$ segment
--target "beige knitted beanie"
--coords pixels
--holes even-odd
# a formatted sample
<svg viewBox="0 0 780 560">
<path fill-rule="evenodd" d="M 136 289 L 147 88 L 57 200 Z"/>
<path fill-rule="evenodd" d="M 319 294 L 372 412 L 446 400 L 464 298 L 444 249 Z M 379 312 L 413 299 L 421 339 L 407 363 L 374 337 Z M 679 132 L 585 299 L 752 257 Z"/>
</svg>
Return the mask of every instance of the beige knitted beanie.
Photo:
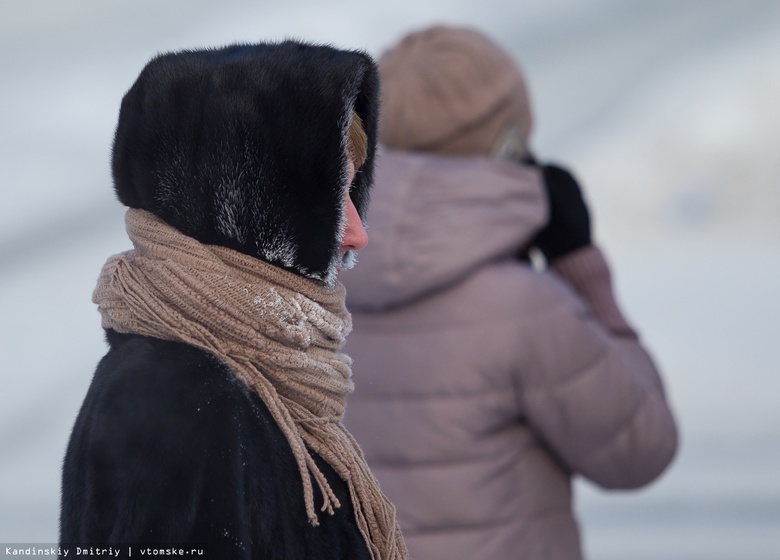
<svg viewBox="0 0 780 560">
<path fill-rule="evenodd" d="M 379 59 L 381 81 L 380 142 L 391 148 L 453 154 L 486 154 L 495 152 L 503 136 L 513 129 L 524 146 L 531 131 L 532 119 L 527 92 L 520 70 L 509 54 L 484 35 L 472 29 L 436 26 L 408 35 Z"/>
</svg>

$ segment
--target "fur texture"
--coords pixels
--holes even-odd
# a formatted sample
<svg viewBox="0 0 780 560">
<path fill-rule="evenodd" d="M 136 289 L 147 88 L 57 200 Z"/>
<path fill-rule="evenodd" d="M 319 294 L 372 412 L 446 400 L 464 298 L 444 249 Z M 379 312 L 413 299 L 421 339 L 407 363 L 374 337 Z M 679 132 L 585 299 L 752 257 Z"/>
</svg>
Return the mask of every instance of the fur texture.
<svg viewBox="0 0 780 560">
<path fill-rule="evenodd" d="M 320 527 L 311 527 L 304 511 L 300 476 L 288 443 L 258 396 L 247 389 L 228 368 L 206 353 L 185 344 L 107 331 L 111 349 L 99 365 L 75 425 L 64 463 L 60 543 L 93 547 L 100 544 L 155 545 L 204 545 L 206 558 L 233 559 L 369 559 L 365 543 L 356 525 L 346 485 L 323 460 L 316 459 L 342 504 L 333 516 L 322 514 Z"/>
<path fill-rule="evenodd" d="M 219 49 L 162 54 L 149 62 L 123 99 L 113 149 L 112 167 L 116 194 L 125 205 L 150 211 L 184 233 L 204 243 L 227 246 L 314 279 L 333 284 L 340 258 L 339 249 L 343 227 L 343 194 L 345 189 L 347 129 L 352 108 L 361 116 L 369 141 L 367 158 L 352 184 L 351 196 L 360 215 L 364 220 L 373 173 L 378 106 L 378 77 L 373 59 L 363 53 L 289 41 L 277 44 L 235 45 Z"/>
</svg>

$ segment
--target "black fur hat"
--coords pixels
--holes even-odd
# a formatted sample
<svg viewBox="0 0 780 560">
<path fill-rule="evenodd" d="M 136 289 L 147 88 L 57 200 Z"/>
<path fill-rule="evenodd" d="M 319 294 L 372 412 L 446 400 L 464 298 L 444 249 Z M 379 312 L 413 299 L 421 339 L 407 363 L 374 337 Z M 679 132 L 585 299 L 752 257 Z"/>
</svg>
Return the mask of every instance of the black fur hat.
<svg viewBox="0 0 780 560">
<path fill-rule="evenodd" d="M 340 243 L 344 225 L 343 198 L 347 173 L 346 144 L 351 110 L 360 114 L 368 140 L 367 158 L 353 182 L 351 196 L 361 218 L 365 219 L 369 189 L 372 183 L 377 131 L 379 82 L 375 62 L 365 53 L 287 41 L 280 43 L 234 45 L 218 49 L 184 51 L 159 55 L 149 62 L 122 101 L 113 149 L 112 167 L 115 191 L 123 204 L 150 211 L 181 231 L 203 243 L 229 247 L 328 284 L 334 283 L 340 256 Z"/>
</svg>

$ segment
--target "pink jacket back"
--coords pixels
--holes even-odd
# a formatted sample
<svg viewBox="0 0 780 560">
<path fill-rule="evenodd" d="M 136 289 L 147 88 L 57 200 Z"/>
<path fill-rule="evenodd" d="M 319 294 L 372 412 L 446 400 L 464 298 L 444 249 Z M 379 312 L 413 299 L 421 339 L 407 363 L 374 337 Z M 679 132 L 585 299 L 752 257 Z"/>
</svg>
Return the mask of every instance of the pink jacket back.
<svg viewBox="0 0 780 560">
<path fill-rule="evenodd" d="M 378 157 L 376 183 L 368 216 L 370 242 L 355 269 L 342 273 L 355 326 L 345 349 L 352 356 L 356 390 L 348 402 L 346 421 L 386 494 L 394 502 L 411 557 L 420 560 L 489 558 L 495 560 L 514 558 L 548 560 L 581 558 L 579 531 L 572 511 L 571 476 L 581 475 L 606 488 L 637 488 L 655 479 L 670 463 L 677 445 L 676 427 L 655 366 L 615 303 L 606 262 L 598 248 L 590 247 L 563 258 L 547 271 L 537 271 L 513 257 L 518 248 L 527 244 L 546 219 L 546 201 L 537 169 L 485 158 L 454 158 L 386 152 Z"/>
</svg>

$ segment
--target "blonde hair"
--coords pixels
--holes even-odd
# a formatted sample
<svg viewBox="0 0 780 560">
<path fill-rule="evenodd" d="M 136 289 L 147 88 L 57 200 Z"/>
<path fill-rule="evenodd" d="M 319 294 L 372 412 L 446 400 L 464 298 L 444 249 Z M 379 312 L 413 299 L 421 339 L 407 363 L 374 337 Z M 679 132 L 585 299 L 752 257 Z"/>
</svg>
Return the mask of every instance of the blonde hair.
<svg viewBox="0 0 780 560">
<path fill-rule="evenodd" d="M 354 161 L 355 169 L 359 169 L 365 161 L 367 157 L 368 143 L 368 139 L 364 129 L 362 120 L 358 113 L 353 109 L 351 115 L 348 133 L 348 151 Z"/>
</svg>

